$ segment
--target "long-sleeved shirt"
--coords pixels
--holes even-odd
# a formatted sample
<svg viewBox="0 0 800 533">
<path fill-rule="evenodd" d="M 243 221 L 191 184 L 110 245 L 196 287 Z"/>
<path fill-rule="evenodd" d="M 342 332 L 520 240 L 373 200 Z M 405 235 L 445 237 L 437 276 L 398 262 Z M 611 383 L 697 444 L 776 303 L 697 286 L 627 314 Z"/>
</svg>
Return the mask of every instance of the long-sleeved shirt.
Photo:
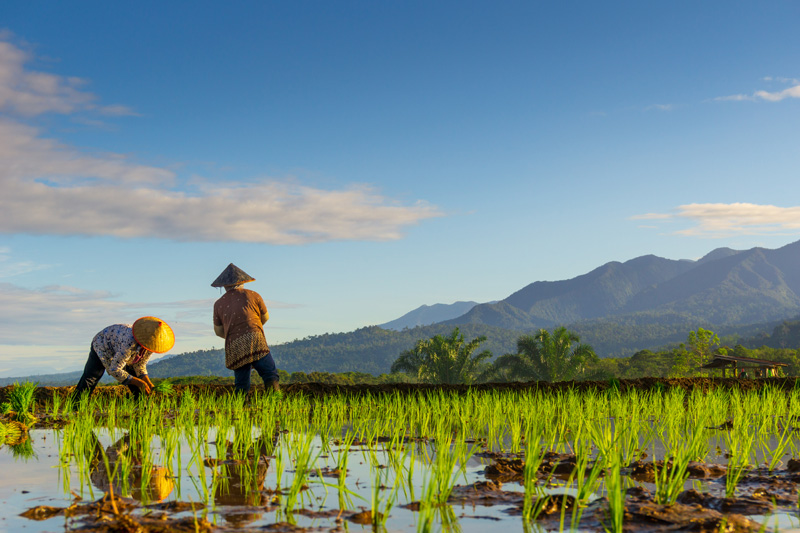
<svg viewBox="0 0 800 533">
<path fill-rule="evenodd" d="M 152 353 L 145 350 L 144 355 L 140 356 L 140 346 L 136 341 L 133 335 L 132 325 L 126 324 L 117 324 L 106 327 L 95 336 L 92 342 L 92 346 L 109 374 L 120 383 L 127 383 L 132 376 L 125 370 L 126 365 L 131 365 L 136 373 L 137 378 L 147 374 L 146 365 Z"/>
<path fill-rule="evenodd" d="M 268 318 L 268 310 L 261 296 L 257 292 L 239 287 L 228 291 L 214 303 L 213 324 L 217 327 L 222 327 L 226 343 L 226 367 L 233 370 L 258 360 L 270 353 L 264 334 L 262 325 Z"/>
</svg>

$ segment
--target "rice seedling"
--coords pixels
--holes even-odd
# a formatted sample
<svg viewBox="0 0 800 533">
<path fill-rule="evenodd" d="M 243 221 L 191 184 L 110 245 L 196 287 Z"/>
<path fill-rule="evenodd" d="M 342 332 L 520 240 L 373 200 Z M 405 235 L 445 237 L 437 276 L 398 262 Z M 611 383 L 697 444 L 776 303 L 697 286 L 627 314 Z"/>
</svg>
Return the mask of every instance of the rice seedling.
<svg viewBox="0 0 800 533">
<path fill-rule="evenodd" d="M 295 453 L 293 458 L 294 468 L 292 483 L 289 487 L 285 503 L 285 508 L 287 515 L 291 515 L 298 500 L 298 497 L 306 484 L 309 472 L 311 472 L 318 457 L 319 453 L 315 456 L 312 453 L 312 445 L 314 438 L 313 433 L 308 433 L 304 437 L 298 435 L 295 442 L 291 446 Z"/>
<path fill-rule="evenodd" d="M 379 529 L 385 526 L 392 508 L 396 500 L 400 476 L 396 476 L 388 495 L 384 498 L 381 497 L 381 491 L 386 490 L 386 484 L 390 475 L 388 469 L 373 468 L 374 476 L 372 480 L 371 501 L 371 508 L 372 524 L 374 529 Z"/>
<path fill-rule="evenodd" d="M 606 468 L 606 494 L 608 502 L 608 510 L 609 524 L 603 526 L 606 532 L 621 533 L 623 530 L 623 520 L 625 509 L 625 489 L 622 482 L 621 471 L 621 458 L 619 454 L 611 454 L 607 457 Z"/>
<path fill-rule="evenodd" d="M 676 431 L 677 435 L 671 436 L 669 444 L 670 456 L 664 458 L 663 468 L 658 469 L 655 462 L 655 452 L 654 455 L 654 463 L 656 490 L 655 501 L 660 504 L 670 505 L 674 503 L 682 490 L 685 482 L 689 475 L 687 470 L 690 461 L 695 459 L 705 445 L 705 419 L 701 419 L 692 427 L 688 427 L 683 431 Z"/>
<path fill-rule="evenodd" d="M 169 396 L 173 395 L 175 391 L 174 386 L 171 381 L 165 379 L 155 383 L 152 392 L 158 394 L 162 395 Z"/>
<path fill-rule="evenodd" d="M 9 391 L 7 401 L 0 405 L 0 413 L 7 414 L 14 420 L 29 425 L 36 421 L 33 411 L 34 401 L 34 394 L 38 383 L 25 382 L 21 384 L 16 382 Z"/>
<path fill-rule="evenodd" d="M 740 424 L 727 433 L 727 444 L 729 456 L 726 479 L 725 488 L 726 497 L 734 497 L 738 483 L 749 468 L 750 451 L 755 441 L 755 434 L 747 424 Z"/>
<path fill-rule="evenodd" d="M 770 453 L 770 458 L 768 464 L 768 470 L 772 473 L 781 462 L 781 458 L 784 454 L 790 442 L 794 441 L 793 428 L 790 426 L 785 426 L 778 442 L 774 446 L 770 446 L 767 442 L 762 441 L 761 444 L 765 454 Z"/>
</svg>

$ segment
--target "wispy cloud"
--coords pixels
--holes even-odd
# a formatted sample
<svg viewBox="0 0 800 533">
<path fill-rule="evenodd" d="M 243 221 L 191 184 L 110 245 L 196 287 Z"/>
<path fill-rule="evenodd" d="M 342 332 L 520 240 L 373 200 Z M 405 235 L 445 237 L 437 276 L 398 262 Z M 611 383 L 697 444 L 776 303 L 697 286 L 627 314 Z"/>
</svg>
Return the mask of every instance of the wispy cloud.
<svg viewBox="0 0 800 533">
<path fill-rule="evenodd" d="M 677 230 L 674 233 L 679 235 L 718 238 L 741 235 L 795 234 L 800 233 L 800 207 L 782 207 L 744 203 L 723 204 L 719 203 L 707 203 L 703 204 L 690 204 L 678 206 L 672 213 L 649 213 L 630 217 L 634 220 L 688 221 L 694 224 L 689 228 Z"/>
<path fill-rule="evenodd" d="M 755 91 L 751 94 L 738 94 L 718 97 L 713 100 L 720 101 L 760 101 L 777 102 L 791 98 L 800 98 L 800 80 L 792 78 L 778 77 L 766 77 L 761 80 L 769 83 L 774 82 L 791 85 L 790 87 L 780 90 L 775 91 L 759 90 Z"/>
<path fill-rule="evenodd" d="M 649 111 L 653 110 L 660 111 L 670 111 L 674 109 L 674 106 L 671 104 L 654 104 L 645 108 L 645 111 Z"/>
<path fill-rule="evenodd" d="M 89 345 L 95 334 L 103 328 L 114 323 L 131 323 L 140 316 L 155 315 L 167 321 L 175 333 L 176 343 L 170 354 L 195 350 L 200 346 L 210 347 L 215 339 L 211 322 L 211 313 L 216 296 L 211 298 L 161 302 L 157 301 L 134 302 L 121 300 L 119 295 L 106 291 L 86 290 L 70 286 L 54 285 L 32 289 L 9 283 L 0 283 L 0 375 L 23 375 L 35 372 L 48 374 L 60 369 L 77 370 L 85 361 Z M 271 309 L 300 307 L 296 304 L 266 300 L 267 306 Z M 42 353 L 51 354 L 61 349 L 66 353 L 56 361 Z M 224 341 L 218 339 L 217 347 Z"/>
<path fill-rule="evenodd" d="M 121 105 L 98 105 L 96 96 L 82 89 L 88 83 L 79 77 L 64 77 L 48 73 L 26 69 L 26 64 L 33 59 L 32 55 L 6 40 L 0 40 L 0 110 L 27 116 L 33 116 L 45 113 L 56 113 L 67 114 L 79 111 L 95 111 L 103 115 L 114 116 L 135 114 L 129 107 Z M 6 33 L 1 37 L 9 37 Z"/>
<path fill-rule="evenodd" d="M 131 322 L 142 315 L 156 315 L 168 321 L 175 332 L 177 339 L 183 342 L 211 335 L 210 315 L 214 299 L 204 299 L 168 302 L 132 302 L 120 300 L 118 295 L 105 291 L 95 291 L 60 285 L 53 285 L 35 289 L 26 288 L 8 283 L 0 283 L 0 345 L 46 345 L 51 346 L 88 345 L 95 333 L 104 327 L 113 323 Z M 197 321 L 177 319 L 177 315 L 183 313 L 192 316 L 202 311 L 202 319 Z M 46 326 L 47 335 L 40 334 Z"/>
<path fill-rule="evenodd" d="M 178 188 L 178 176 L 170 169 L 138 164 L 119 154 L 89 154 L 50 138 L 34 127 L 8 117 L 0 121 L 0 234 L 100 235 L 127 238 L 155 238 L 182 241 L 236 241 L 277 244 L 301 244 L 339 240 L 389 240 L 402 238 L 404 228 L 443 214 L 435 207 L 421 201 L 403 204 L 386 197 L 367 185 L 358 184 L 339 190 L 326 190 L 303 185 L 292 179 L 262 179 L 247 183 L 227 183 L 223 185 L 195 180 L 190 188 Z M 109 115 L 133 114 L 126 106 L 101 106 L 95 103 L 95 96 L 81 89 L 86 83 L 82 80 L 26 70 L 30 55 L 9 42 L 0 41 L 0 110 L 12 115 L 31 116 L 47 113 L 70 114 L 91 111 Z"/>
<path fill-rule="evenodd" d="M 7 247 L 0 247 L 0 279 L 14 276 L 45 269 L 50 268 L 50 265 L 36 263 L 31 261 L 24 260 L 23 261 L 12 259 L 11 249 Z"/>
</svg>

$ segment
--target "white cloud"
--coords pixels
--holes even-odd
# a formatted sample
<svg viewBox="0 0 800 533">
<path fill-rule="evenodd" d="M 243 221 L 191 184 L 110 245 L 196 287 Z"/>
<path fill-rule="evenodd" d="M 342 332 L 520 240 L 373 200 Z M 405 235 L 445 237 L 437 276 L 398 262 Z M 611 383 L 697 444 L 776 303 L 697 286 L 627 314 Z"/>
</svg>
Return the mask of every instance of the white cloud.
<svg viewBox="0 0 800 533">
<path fill-rule="evenodd" d="M 128 302 L 118 300 L 116 295 L 106 291 L 91 291 L 68 286 L 48 286 L 37 289 L 30 289 L 7 283 L 0 283 L 0 346 L 88 346 L 95 334 L 104 327 L 116 323 L 131 323 L 140 316 L 151 315 L 159 316 L 168 322 L 176 334 L 176 345 L 174 350 L 185 351 L 181 346 L 188 346 L 198 339 L 214 335 L 209 322 L 214 299 L 205 299 L 168 302 Z M 51 353 L 53 348 L 48 348 L 46 352 Z"/>
<path fill-rule="evenodd" d="M 23 274 L 30 272 L 42 270 L 50 268 L 50 265 L 40 264 L 30 261 L 26 261 L 12 260 L 7 249 L 0 248 L 0 279 Z"/>
<path fill-rule="evenodd" d="M 652 213 L 630 217 L 639 220 L 680 220 L 695 223 L 692 227 L 674 232 L 680 235 L 717 238 L 744 235 L 793 234 L 800 233 L 800 207 L 782 207 L 744 203 L 725 204 L 721 203 L 707 203 L 705 204 L 689 204 L 680 206 L 671 214 Z"/>
<path fill-rule="evenodd" d="M 800 85 L 796 85 L 778 92 L 770 92 L 761 90 L 754 93 L 754 97 L 762 99 L 767 101 L 774 102 L 780 101 L 787 98 L 800 98 Z"/>
<path fill-rule="evenodd" d="M 423 202 L 403 205 L 383 196 L 367 185 L 355 185 L 342 190 L 325 190 L 301 185 L 292 180 L 263 179 L 254 183 L 217 185 L 210 183 L 194 183 L 190 190 L 177 190 L 175 173 L 169 169 L 137 164 L 118 154 L 88 154 L 44 136 L 39 130 L 10 118 L 0 119 L 0 234 L 98 235 L 125 238 L 156 238 L 180 241 L 236 241 L 277 244 L 300 244 L 338 240 L 388 240 L 401 238 L 403 229 L 428 218 L 441 216 L 439 210 Z M 71 113 L 92 110 L 109 115 L 133 114 L 125 106 L 96 106 L 94 95 L 81 91 L 82 80 L 26 70 L 25 63 L 31 59 L 27 53 L 7 42 L 0 41 L 0 111 L 29 116 L 45 113 Z"/>
<path fill-rule="evenodd" d="M 672 215 L 667 214 L 651 213 L 646 214 L 632 216 L 631 219 L 636 220 L 649 220 L 666 219 L 671 218 Z"/>
<path fill-rule="evenodd" d="M 783 90 L 773 91 L 759 90 L 750 95 L 746 94 L 740 94 L 718 97 L 713 100 L 720 101 L 760 101 L 777 102 L 789 98 L 800 98 L 800 80 L 792 78 L 780 77 L 765 77 L 761 81 L 770 82 L 777 82 L 785 84 L 791 84 L 791 86 Z"/>
<path fill-rule="evenodd" d="M 662 111 L 670 111 L 674 109 L 674 106 L 671 104 L 654 104 L 644 109 L 647 111 L 653 110 Z"/>
<path fill-rule="evenodd" d="M 95 97 L 90 93 L 83 92 L 78 88 L 84 84 L 79 78 L 65 78 L 51 74 L 26 70 L 24 65 L 33 58 L 27 53 L 8 42 L 0 41 L 0 110 L 31 116 L 49 112 L 62 113 L 69 113 L 91 104 Z"/>
</svg>

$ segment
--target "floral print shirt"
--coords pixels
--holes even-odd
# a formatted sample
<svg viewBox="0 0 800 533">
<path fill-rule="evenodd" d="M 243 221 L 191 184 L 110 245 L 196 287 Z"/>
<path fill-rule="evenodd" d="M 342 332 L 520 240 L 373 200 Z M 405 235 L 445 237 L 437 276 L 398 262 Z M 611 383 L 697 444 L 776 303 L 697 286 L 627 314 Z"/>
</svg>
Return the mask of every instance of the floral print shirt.
<svg viewBox="0 0 800 533">
<path fill-rule="evenodd" d="M 92 346 L 109 374 L 120 383 L 125 383 L 129 381 L 131 376 L 125 369 L 126 365 L 131 365 L 136 373 L 137 377 L 147 375 L 146 364 L 153 352 L 147 351 L 140 357 L 139 352 L 140 346 L 133 337 L 132 325 L 126 324 L 117 324 L 106 327 L 95 336 L 92 342 Z"/>
</svg>

